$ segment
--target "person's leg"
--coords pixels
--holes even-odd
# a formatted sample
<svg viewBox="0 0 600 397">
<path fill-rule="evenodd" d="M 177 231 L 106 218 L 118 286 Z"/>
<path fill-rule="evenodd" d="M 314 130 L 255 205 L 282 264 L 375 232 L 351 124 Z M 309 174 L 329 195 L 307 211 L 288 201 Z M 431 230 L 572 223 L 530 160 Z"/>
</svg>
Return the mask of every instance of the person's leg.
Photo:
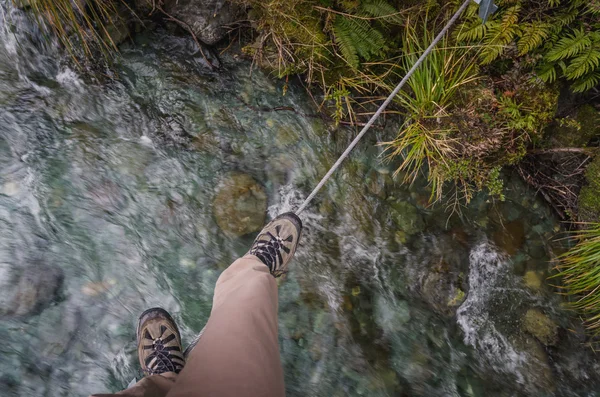
<svg viewBox="0 0 600 397">
<path fill-rule="evenodd" d="M 121 396 L 136 397 L 164 397 L 174 385 L 178 374 L 185 365 L 185 360 L 183 354 L 180 333 L 174 321 L 166 311 L 160 308 L 153 308 L 143 312 L 139 319 L 137 331 L 138 356 L 143 372 L 148 375 L 131 387 L 116 394 L 97 394 L 93 397 Z"/>
<path fill-rule="evenodd" d="M 270 396 L 277 397 L 285 395 L 282 369 L 279 355 L 277 314 L 278 302 L 277 284 L 275 278 L 284 273 L 295 251 L 300 239 L 302 224 L 296 215 L 289 213 L 281 215 L 268 224 L 259 234 L 247 255 L 236 261 L 220 275 L 216 285 L 211 316 L 200 339 L 189 355 L 187 362 L 183 358 L 180 335 L 174 322 L 167 312 L 161 309 L 150 309 L 142 314 L 138 327 L 138 355 L 144 372 L 149 375 L 132 387 L 115 395 L 141 397 L 187 397 Z"/>
<path fill-rule="evenodd" d="M 167 397 L 189 397 L 270 396 L 277 397 L 285 395 L 282 367 L 279 354 L 277 313 L 278 305 L 277 283 L 274 277 L 284 272 L 296 249 L 301 234 L 301 221 L 293 214 L 283 214 L 267 225 L 259 235 L 248 254 L 235 262 L 221 274 L 216 285 L 211 315 L 203 334 L 189 356 L 185 366 Z"/>
</svg>

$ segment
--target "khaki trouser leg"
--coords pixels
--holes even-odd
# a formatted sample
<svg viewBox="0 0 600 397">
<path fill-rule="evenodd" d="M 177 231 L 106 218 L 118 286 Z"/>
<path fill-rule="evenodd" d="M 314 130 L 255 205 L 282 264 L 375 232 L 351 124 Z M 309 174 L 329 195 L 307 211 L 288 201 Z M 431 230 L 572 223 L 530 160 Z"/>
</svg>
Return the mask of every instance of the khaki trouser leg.
<svg viewBox="0 0 600 397">
<path fill-rule="evenodd" d="M 213 300 L 213 308 L 205 330 L 199 342 L 192 352 L 168 397 L 189 397 L 193 396 L 212 397 L 246 396 L 259 397 L 279 397 L 285 395 L 283 376 L 278 343 L 278 323 L 277 319 L 278 295 L 276 280 L 271 276 L 266 265 L 253 256 L 247 256 L 234 262 L 218 279 Z"/>
<path fill-rule="evenodd" d="M 170 379 L 168 385 L 164 382 L 146 382 L 156 376 L 145 378 L 133 387 L 117 394 L 135 397 L 164 397 L 227 397 L 231 396 L 272 397 L 280 397 L 285 395 L 282 367 L 279 354 L 277 313 L 278 307 L 278 294 L 276 281 L 270 274 L 267 267 L 254 256 L 245 256 L 235 262 L 221 274 L 216 285 L 211 315 L 201 339 L 191 353 L 182 372 L 177 376 L 175 382 Z"/>
</svg>

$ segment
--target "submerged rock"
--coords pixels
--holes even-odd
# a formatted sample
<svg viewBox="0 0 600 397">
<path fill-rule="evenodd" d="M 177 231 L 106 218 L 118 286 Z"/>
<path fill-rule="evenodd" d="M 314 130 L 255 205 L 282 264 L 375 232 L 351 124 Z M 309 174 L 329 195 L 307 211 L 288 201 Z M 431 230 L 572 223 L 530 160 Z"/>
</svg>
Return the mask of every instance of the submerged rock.
<svg viewBox="0 0 600 397">
<path fill-rule="evenodd" d="M 558 341 L 558 325 L 542 312 L 537 309 L 529 309 L 522 318 L 522 326 L 524 330 L 532 335 L 536 338 L 543 344 L 547 346 L 554 346 Z"/>
<path fill-rule="evenodd" d="M 95 297 L 108 292 L 110 288 L 116 284 L 116 280 L 112 279 L 111 280 L 105 281 L 95 282 L 91 282 L 87 283 L 81 287 L 81 292 L 85 295 Z"/>
<path fill-rule="evenodd" d="M 59 298 L 64 279 L 64 274 L 61 268 L 56 266 L 39 263 L 34 263 L 22 269 L 12 284 L 12 289 L 8 283 L 3 287 L 9 291 L 8 296 L 4 296 L 0 303 L 0 315 L 21 316 L 36 314 L 40 312 L 49 305 Z"/>
<path fill-rule="evenodd" d="M 115 14 L 110 17 L 112 22 L 106 26 L 105 35 L 107 39 L 115 45 L 119 45 L 125 41 L 129 38 L 130 34 L 129 28 L 126 21 L 118 14 Z"/>
<path fill-rule="evenodd" d="M 540 272 L 532 271 L 527 271 L 523 277 L 523 280 L 526 286 L 530 289 L 535 291 L 540 290 L 543 284 L 543 277 L 541 273 Z"/>
<path fill-rule="evenodd" d="M 425 226 L 422 216 L 419 213 L 417 208 L 411 204 L 405 201 L 397 201 L 391 204 L 391 208 L 393 209 L 393 219 L 398 228 L 408 235 L 411 235 L 423 231 Z"/>
<path fill-rule="evenodd" d="M 433 308 L 436 313 L 446 316 L 452 316 L 460 305 L 464 302 L 466 295 L 460 285 L 460 279 L 457 275 L 450 272 L 440 266 L 440 268 L 434 270 L 425 276 L 421 289 L 421 294 L 426 302 Z"/>
<path fill-rule="evenodd" d="M 522 220 L 514 220 L 516 221 L 509 222 L 505 224 L 496 231 L 493 236 L 494 241 L 497 245 L 500 248 L 510 255 L 514 255 L 524 246 L 526 234 Z"/>
<path fill-rule="evenodd" d="M 518 351 L 525 354 L 525 359 L 522 365 L 523 386 L 529 395 L 547 395 L 547 393 L 554 393 L 556 387 L 555 380 L 550 363 L 548 355 L 542 345 L 536 340 L 530 336 L 525 335 L 524 337 L 515 339 L 513 342 Z"/>
<path fill-rule="evenodd" d="M 264 225 L 266 215 L 267 203 L 267 197 L 262 186 L 249 175 L 240 173 L 232 173 L 222 181 L 219 187 L 213 203 L 213 212 L 217 223 L 222 230 L 233 235 L 240 236 L 260 230 Z"/>
</svg>

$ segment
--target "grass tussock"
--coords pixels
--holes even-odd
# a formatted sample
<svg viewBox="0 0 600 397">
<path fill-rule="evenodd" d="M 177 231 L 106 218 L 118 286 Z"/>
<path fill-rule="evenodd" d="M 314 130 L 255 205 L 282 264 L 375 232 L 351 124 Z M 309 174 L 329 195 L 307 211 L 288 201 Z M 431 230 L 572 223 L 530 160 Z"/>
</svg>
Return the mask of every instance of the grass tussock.
<svg viewBox="0 0 600 397">
<path fill-rule="evenodd" d="M 392 141 L 382 143 L 388 151 L 388 160 L 401 156 L 402 160 L 395 174 L 402 173 L 407 182 L 413 182 L 426 163 L 428 178 L 432 185 L 432 193 L 437 200 L 441 197 L 443 184 L 448 177 L 447 171 L 460 157 L 460 149 L 456 143 L 457 126 L 448 121 L 453 117 L 452 108 L 459 90 L 474 83 L 479 79 L 472 49 L 468 47 L 456 47 L 451 45 L 449 38 L 445 37 L 438 46 L 415 72 L 407 82 L 409 88 L 400 92 L 396 100 L 405 116 L 403 125 L 397 137 Z M 433 32 L 427 29 L 427 22 L 418 23 L 407 21 L 403 36 L 403 53 L 401 65 L 403 71 L 409 70 L 433 39 Z"/>
<path fill-rule="evenodd" d="M 574 247 L 560 257 L 560 263 L 557 268 L 558 272 L 554 277 L 562 279 L 563 283 L 561 287 L 562 293 L 572 298 L 568 305 L 584 318 L 584 324 L 591 337 L 600 337 L 600 223 L 586 225 L 586 229 L 579 231 L 574 237 L 579 241 Z"/>
</svg>

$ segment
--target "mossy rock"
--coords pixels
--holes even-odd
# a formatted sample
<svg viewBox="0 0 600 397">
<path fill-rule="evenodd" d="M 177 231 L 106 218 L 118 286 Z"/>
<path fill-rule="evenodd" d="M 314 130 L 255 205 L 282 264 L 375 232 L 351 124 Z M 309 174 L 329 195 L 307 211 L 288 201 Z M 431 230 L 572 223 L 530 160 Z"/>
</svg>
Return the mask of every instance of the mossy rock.
<svg viewBox="0 0 600 397">
<path fill-rule="evenodd" d="M 217 223 L 222 230 L 229 234 L 240 236 L 260 230 L 264 224 L 266 215 L 267 203 L 267 197 L 262 186 L 249 175 L 241 173 L 232 173 L 221 181 L 217 193 L 213 202 L 213 212 Z"/>
<path fill-rule="evenodd" d="M 537 309 L 529 309 L 522 318 L 522 326 L 524 330 L 533 336 L 546 346 L 554 346 L 558 341 L 558 325 L 546 315 Z"/>
<path fill-rule="evenodd" d="M 573 119 L 577 123 L 567 124 L 554 123 L 548 128 L 547 133 L 551 146 L 560 148 L 567 147 L 571 147 L 578 148 L 587 146 L 590 141 L 596 136 L 600 135 L 600 113 L 592 105 L 586 104 L 577 109 L 577 111 Z"/>
<path fill-rule="evenodd" d="M 581 189 L 578 200 L 578 212 L 579 220 L 585 222 L 600 222 L 600 156 L 596 156 L 586 170 L 585 177 L 587 184 Z"/>
</svg>

